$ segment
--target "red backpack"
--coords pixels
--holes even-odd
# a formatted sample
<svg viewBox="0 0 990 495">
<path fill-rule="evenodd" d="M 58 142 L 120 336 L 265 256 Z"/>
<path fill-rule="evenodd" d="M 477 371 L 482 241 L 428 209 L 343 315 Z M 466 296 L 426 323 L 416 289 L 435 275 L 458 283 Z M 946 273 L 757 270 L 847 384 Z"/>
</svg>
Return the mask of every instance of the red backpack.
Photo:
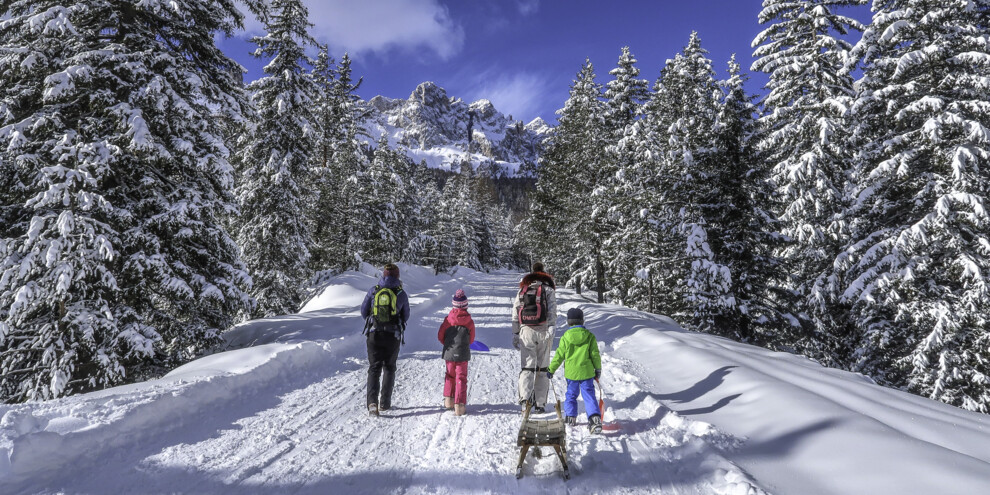
<svg viewBox="0 0 990 495">
<path fill-rule="evenodd" d="M 518 319 L 520 324 L 530 326 L 541 325 L 547 323 L 548 315 L 548 306 L 546 293 L 542 282 L 535 282 L 526 287 L 521 289 L 519 295 L 521 302 L 519 308 Z"/>
</svg>

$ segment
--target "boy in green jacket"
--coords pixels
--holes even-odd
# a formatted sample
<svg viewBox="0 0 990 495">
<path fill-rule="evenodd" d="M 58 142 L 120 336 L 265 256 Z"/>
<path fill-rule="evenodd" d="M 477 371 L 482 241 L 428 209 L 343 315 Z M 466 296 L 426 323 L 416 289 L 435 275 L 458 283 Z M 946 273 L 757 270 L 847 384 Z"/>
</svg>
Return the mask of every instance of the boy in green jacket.
<svg viewBox="0 0 990 495">
<path fill-rule="evenodd" d="M 601 370 L 601 358 L 595 336 L 585 328 L 583 311 L 578 308 L 572 308 L 567 313 L 567 323 L 569 327 L 560 339 L 557 349 L 548 369 L 548 377 L 552 378 L 553 373 L 565 362 L 565 376 L 567 383 L 567 390 L 564 403 L 565 422 L 570 425 L 576 425 L 577 405 L 577 397 L 579 390 L 584 401 L 591 433 L 598 434 L 602 431 L 601 412 L 595 395 L 594 380 L 600 378 Z"/>
</svg>

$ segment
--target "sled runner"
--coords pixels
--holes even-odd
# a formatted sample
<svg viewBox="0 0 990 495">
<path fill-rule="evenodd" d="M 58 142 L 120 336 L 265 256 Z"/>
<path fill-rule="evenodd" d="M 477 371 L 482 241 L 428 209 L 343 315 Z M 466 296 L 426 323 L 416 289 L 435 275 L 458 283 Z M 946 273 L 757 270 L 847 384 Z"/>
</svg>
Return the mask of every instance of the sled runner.
<svg viewBox="0 0 990 495">
<path fill-rule="evenodd" d="M 517 440 L 517 446 L 521 447 L 516 473 L 517 479 L 522 477 L 522 468 L 526 455 L 531 447 L 538 448 L 544 446 L 553 447 L 562 466 L 564 479 L 569 480 L 569 468 L 566 453 L 566 433 L 560 401 L 557 399 L 555 407 L 557 418 L 551 419 L 530 419 L 530 413 L 533 403 L 528 403 L 524 412 L 522 421 Z"/>
</svg>

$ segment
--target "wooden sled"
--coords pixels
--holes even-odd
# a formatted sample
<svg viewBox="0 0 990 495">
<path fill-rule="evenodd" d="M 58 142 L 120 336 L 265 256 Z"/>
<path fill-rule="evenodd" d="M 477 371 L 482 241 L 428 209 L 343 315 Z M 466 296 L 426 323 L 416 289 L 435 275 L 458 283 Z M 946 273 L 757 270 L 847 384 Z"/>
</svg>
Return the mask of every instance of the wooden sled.
<svg viewBox="0 0 990 495">
<path fill-rule="evenodd" d="M 528 403 L 524 413 L 517 439 L 517 446 L 521 448 L 516 473 L 516 479 L 522 478 L 522 468 L 526 455 L 531 447 L 537 447 L 548 446 L 553 447 L 562 466 L 564 479 L 569 480 L 569 468 L 566 453 L 566 431 L 560 401 L 557 400 L 555 408 L 558 417 L 554 419 L 530 419 L 530 412 L 532 404 Z"/>
</svg>

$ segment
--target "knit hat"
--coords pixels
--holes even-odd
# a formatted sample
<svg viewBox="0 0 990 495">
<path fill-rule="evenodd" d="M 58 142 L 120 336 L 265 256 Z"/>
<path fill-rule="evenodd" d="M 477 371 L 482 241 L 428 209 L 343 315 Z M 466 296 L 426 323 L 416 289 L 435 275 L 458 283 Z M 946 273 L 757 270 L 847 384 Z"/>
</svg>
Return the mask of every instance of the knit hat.
<svg viewBox="0 0 990 495">
<path fill-rule="evenodd" d="M 462 289 L 458 289 L 455 293 L 452 299 L 452 303 L 453 307 L 458 308 L 468 308 L 468 302 L 467 297 L 465 293 Z"/>
<path fill-rule="evenodd" d="M 575 307 L 568 310 L 567 315 L 567 325 L 584 325 L 584 316 L 583 311 L 579 308 Z"/>
<path fill-rule="evenodd" d="M 542 262 L 535 262 L 532 267 L 532 272 L 545 272 L 545 268 Z"/>
<path fill-rule="evenodd" d="M 383 273 L 383 277 L 392 277 L 399 278 L 400 272 L 399 274 L 399 269 L 394 263 L 389 263 L 384 266 Z"/>
</svg>

